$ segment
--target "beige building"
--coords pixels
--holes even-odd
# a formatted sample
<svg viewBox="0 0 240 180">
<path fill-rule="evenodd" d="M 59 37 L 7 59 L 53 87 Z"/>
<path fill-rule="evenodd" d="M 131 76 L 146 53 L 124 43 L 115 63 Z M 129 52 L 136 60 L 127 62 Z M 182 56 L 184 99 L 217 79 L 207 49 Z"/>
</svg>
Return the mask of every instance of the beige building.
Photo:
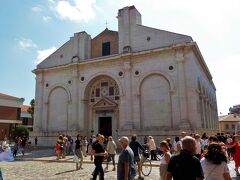
<svg viewBox="0 0 240 180">
<path fill-rule="evenodd" d="M 76 33 L 66 43 L 37 66 L 34 71 L 36 78 L 35 116 L 32 137 L 39 136 L 39 143 L 51 144 L 56 141 L 57 133 L 66 133 L 75 136 L 78 131 L 85 135 L 95 134 L 99 132 L 105 135 L 112 135 L 115 139 L 122 135 L 130 135 L 136 132 L 140 137 L 151 135 L 158 139 L 168 136 L 179 135 L 180 130 L 195 131 L 213 131 L 218 129 L 218 121 L 215 89 L 210 72 L 197 45 L 190 36 L 175 33 L 144 26 L 141 22 L 141 15 L 134 6 L 129 6 L 118 11 L 118 31 L 113 31 L 106 29 L 94 38 L 85 32 Z"/>
<path fill-rule="evenodd" d="M 219 119 L 219 128 L 220 132 L 234 134 L 239 134 L 240 132 L 240 116 L 236 114 L 228 114 L 230 115 L 220 116 Z"/>
</svg>

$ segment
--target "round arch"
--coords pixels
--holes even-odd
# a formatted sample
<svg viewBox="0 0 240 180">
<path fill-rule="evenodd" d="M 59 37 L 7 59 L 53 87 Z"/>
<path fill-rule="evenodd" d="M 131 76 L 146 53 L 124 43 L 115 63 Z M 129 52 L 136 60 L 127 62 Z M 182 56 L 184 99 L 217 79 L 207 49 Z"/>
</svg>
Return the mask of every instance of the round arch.
<svg viewBox="0 0 240 180">
<path fill-rule="evenodd" d="M 112 79 L 117 83 L 119 90 L 119 95 L 120 97 L 124 95 L 123 89 L 119 80 L 116 76 L 111 73 L 107 72 L 100 72 L 98 73 L 93 75 L 88 79 L 89 80 L 85 82 L 86 84 L 83 91 L 82 90 L 83 95 L 82 93 L 81 97 L 84 97 L 85 100 L 87 96 L 88 98 L 88 92 L 89 94 L 88 90 L 90 89 L 90 87 L 94 81 L 98 78 L 102 76 L 104 76 L 108 77 Z"/>
<path fill-rule="evenodd" d="M 66 92 L 68 96 L 68 101 L 70 104 L 71 100 L 71 94 L 67 86 L 63 84 L 59 84 L 61 83 L 57 84 L 56 84 L 49 87 L 47 91 L 47 96 L 45 96 L 46 98 L 44 102 L 47 103 L 49 102 L 49 97 L 52 91 L 57 88 L 63 88 Z"/>
<path fill-rule="evenodd" d="M 145 78 L 146 78 L 152 75 L 159 75 L 166 79 L 169 84 L 170 90 L 170 92 L 173 92 L 175 88 L 174 85 L 174 84 L 171 78 L 169 77 L 171 76 L 165 75 L 162 73 L 158 71 L 152 71 L 152 72 L 145 74 L 140 80 L 137 86 L 137 94 L 140 95 L 140 89 L 143 82 Z"/>
</svg>

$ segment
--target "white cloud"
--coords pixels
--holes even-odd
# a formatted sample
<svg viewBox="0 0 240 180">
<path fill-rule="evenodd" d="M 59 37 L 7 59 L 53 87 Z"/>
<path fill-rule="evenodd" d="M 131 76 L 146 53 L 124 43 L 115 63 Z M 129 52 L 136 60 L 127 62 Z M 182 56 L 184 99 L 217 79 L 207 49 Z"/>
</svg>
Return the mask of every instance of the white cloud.
<svg viewBox="0 0 240 180">
<path fill-rule="evenodd" d="M 95 15 L 95 10 L 99 10 L 99 9 L 96 5 L 96 0 L 73 0 L 73 3 L 67 2 L 69 1 L 62 0 L 55 3 L 53 0 L 49 1 L 51 5 L 51 9 L 55 9 L 53 10 L 56 11 L 58 16 L 63 19 L 66 19 L 77 23 L 82 22 L 82 21 L 87 22 L 90 20 L 95 18 L 96 14 Z"/>
<path fill-rule="evenodd" d="M 42 10 L 42 8 L 38 6 L 34 6 L 36 7 L 32 7 L 32 11 L 35 12 L 41 12 Z"/>
<path fill-rule="evenodd" d="M 18 40 L 18 45 L 21 49 L 25 49 L 37 47 L 37 46 L 31 39 L 21 38 Z"/>
<path fill-rule="evenodd" d="M 35 64 L 38 64 L 45 59 L 50 55 L 58 49 L 55 47 L 50 47 L 52 48 L 42 50 L 38 50 L 37 53 L 37 61 L 36 59 Z"/>
<path fill-rule="evenodd" d="M 50 22 L 52 18 L 49 16 L 43 16 L 43 21 L 46 23 Z"/>
</svg>

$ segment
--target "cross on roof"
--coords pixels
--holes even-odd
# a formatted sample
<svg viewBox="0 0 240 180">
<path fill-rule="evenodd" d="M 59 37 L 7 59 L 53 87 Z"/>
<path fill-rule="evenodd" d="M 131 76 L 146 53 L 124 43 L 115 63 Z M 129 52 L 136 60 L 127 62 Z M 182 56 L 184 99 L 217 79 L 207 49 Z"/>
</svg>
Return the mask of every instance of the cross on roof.
<svg viewBox="0 0 240 180">
<path fill-rule="evenodd" d="M 105 22 L 106 25 L 106 28 L 108 28 L 108 22 L 106 20 L 106 24 Z"/>
</svg>

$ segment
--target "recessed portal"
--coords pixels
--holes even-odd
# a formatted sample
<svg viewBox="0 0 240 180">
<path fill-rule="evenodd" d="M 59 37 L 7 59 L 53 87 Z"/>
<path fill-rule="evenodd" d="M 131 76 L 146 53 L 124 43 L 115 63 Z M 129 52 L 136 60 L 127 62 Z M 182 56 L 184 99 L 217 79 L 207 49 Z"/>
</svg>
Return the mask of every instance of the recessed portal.
<svg viewBox="0 0 240 180">
<path fill-rule="evenodd" d="M 98 132 L 103 135 L 106 136 L 112 136 L 112 117 L 99 117 L 99 121 L 98 124 L 99 122 L 98 128 L 99 126 Z"/>
</svg>

